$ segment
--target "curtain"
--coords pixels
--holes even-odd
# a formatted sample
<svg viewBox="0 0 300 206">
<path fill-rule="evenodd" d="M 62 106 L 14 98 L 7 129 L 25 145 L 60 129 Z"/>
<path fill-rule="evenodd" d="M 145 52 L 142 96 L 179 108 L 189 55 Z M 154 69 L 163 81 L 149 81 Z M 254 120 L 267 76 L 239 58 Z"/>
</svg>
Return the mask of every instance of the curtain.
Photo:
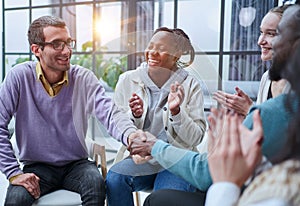
<svg viewBox="0 0 300 206">
<path fill-rule="evenodd" d="M 264 16 L 274 5 L 274 0 L 233 0 L 232 5 L 231 35 L 230 40 L 231 46 L 230 50 L 239 52 L 246 51 L 261 51 L 257 43 L 259 35 L 261 21 Z M 262 75 L 266 70 L 268 68 L 269 62 L 264 62 L 260 59 L 260 55 L 254 54 L 241 54 L 236 55 L 230 55 L 229 72 L 229 80 L 250 81 L 259 81 Z"/>
</svg>

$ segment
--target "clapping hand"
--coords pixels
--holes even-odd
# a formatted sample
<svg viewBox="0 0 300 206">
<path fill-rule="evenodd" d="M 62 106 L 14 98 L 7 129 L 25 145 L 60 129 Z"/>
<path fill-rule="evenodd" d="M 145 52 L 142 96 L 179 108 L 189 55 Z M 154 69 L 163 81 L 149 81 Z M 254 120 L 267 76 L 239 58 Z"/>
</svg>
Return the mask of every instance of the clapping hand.
<svg viewBox="0 0 300 206">
<path fill-rule="evenodd" d="M 173 83 L 175 84 L 171 84 L 170 91 L 168 98 L 168 106 L 172 115 L 177 115 L 180 111 L 180 105 L 182 104 L 184 97 L 184 90 L 182 86 L 182 85 L 177 82 Z"/>
<path fill-rule="evenodd" d="M 142 116 L 143 112 L 143 100 L 135 93 L 133 93 L 131 98 L 129 100 L 129 106 L 131 110 L 134 117 L 136 118 L 140 118 Z"/>
<path fill-rule="evenodd" d="M 208 118 L 210 124 L 208 146 L 209 150 L 208 155 L 208 162 L 211 175 L 214 182 L 231 182 L 241 187 L 254 171 L 256 167 L 260 162 L 262 157 L 261 148 L 263 137 L 263 130 L 261 121 L 258 110 L 254 112 L 253 119 L 254 125 L 251 131 L 242 125 L 240 118 L 236 113 L 228 112 L 226 113 L 224 109 L 222 110 L 212 109 L 212 113 Z"/>
<path fill-rule="evenodd" d="M 213 94 L 213 99 L 214 99 L 226 108 L 232 110 L 241 115 L 246 116 L 249 110 L 253 103 L 253 102 L 249 96 L 240 89 L 240 88 L 237 87 L 235 88 L 236 92 L 237 93 L 233 94 L 226 93 L 222 91 L 218 91 Z"/>
</svg>

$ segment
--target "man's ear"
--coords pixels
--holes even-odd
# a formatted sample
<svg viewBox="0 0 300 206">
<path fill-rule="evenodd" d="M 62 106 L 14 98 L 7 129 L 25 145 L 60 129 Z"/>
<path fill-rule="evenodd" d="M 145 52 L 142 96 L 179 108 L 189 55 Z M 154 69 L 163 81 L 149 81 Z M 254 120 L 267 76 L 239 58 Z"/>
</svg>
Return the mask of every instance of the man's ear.
<svg viewBox="0 0 300 206">
<path fill-rule="evenodd" d="M 40 56 L 41 47 L 40 46 L 36 44 L 33 44 L 29 47 L 31 47 L 31 50 L 34 55 L 38 57 Z"/>
</svg>

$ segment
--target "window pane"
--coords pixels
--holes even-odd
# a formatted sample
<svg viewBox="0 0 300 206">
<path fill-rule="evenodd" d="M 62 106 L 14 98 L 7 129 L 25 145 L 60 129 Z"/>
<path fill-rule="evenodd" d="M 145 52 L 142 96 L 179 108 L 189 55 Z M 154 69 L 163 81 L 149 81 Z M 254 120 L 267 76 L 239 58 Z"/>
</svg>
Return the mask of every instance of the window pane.
<svg viewBox="0 0 300 206">
<path fill-rule="evenodd" d="M 155 3 L 154 22 L 154 28 L 157 28 L 163 26 L 170 27 L 170 28 L 174 27 L 174 2 L 172 1 L 160 1 L 156 0 Z"/>
<path fill-rule="evenodd" d="M 4 3 L 6 5 L 2 5 L 6 7 L 5 8 L 20 7 L 29 6 L 29 0 L 19 0 L 15 1 L 9 0 L 5 0 Z"/>
<path fill-rule="evenodd" d="M 92 21 L 93 17 L 93 13 L 92 6 L 90 5 L 80 5 L 76 6 L 76 27 L 75 25 L 76 30 L 75 33 L 71 34 L 76 40 L 76 50 L 79 51 L 85 51 L 92 50 L 93 25 Z"/>
<path fill-rule="evenodd" d="M 72 38 L 76 38 L 76 32 L 77 34 L 76 25 L 77 20 L 76 11 L 76 6 L 65 6 L 63 7 L 62 8 L 62 16 L 61 18 L 65 21 L 70 33 L 70 35 Z M 87 23 L 89 22 L 84 22 Z M 57 15 L 58 17 L 58 14 Z"/>
<path fill-rule="evenodd" d="M 55 4 L 59 4 L 60 2 L 60 0 L 32 0 L 32 5 L 35 6 L 48 5 Z"/>
<path fill-rule="evenodd" d="M 154 23 L 154 2 L 152 1 L 145 1 L 141 2 L 137 2 L 137 24 L 136 28 L 137 32 L 136 38 L 137 36 L 136 49 L 138 53 L 139 51 L 140 57 L 142 57 L 145 49 L 147 46 L 151 38 L 153 33 Z"/>
<path fill-rule="evenodd" d="M 227 92 L 234 93 L 235 86 L 240 86 L 251 98 L 256 98 L 260 79 L 261 79 L 262 75 L 267 69 L 270 65 L 270 62 L 264 62 L 260 59 L 260 55 L 225 55 L 223 63 L 223 78 L 222 80 L 224 84 L 224 88 Z"/>
<path fill-rule="evenodd" d="M 215 105 L 216 105 L 216 103 L 212 98 L 212 93 L 216 91 L 218 87 L 219 76 L 218 73 L 218 65 L 219 60 L 217 55 L 196 55 L 193 64 L 187 68 L 187 71 L 192 75 L 200 82 L 202 90 L 204 95 L 205 103 L 205 108 L 210 108 L 210 106 Z"/>
<path fill-rule="evenodd" d="M 21 63 L 29 60 L 29 55 L 6 55 L 6 60 L 5 58 L 6 66 L 5 64 L 6 69 L 6 73 L 14 66 L 19 63 Z"/>
<path fill-rule="evenodd" d="M 188 35 L 193 43 L 198 47 L 200 51 L 219 51 L 219 40 L 220 2 L 219 0 L 212 0 L 208 1 L 198 0 L 179 0 L 178 9 L 178 27 L 184 30 Z"/>
<path fill-rule="evenodd" d="M 229 0 L 225 8 L 225 21 L 224 50 L 237 51 L 247 51 L 252 50 L 256 51 L 259 49 L 257 43 L 257 39 L 258 41 L 261 20 L 268 11 L 270 9 L 274 6 L 274 0 L 256 1 L 233 0 L 230 2 Z"/>
<path fill-rule="evenodd" d="M 5 48 L 6 52 L 29 52 L 29 45 L 27 39 L 27 33 L 29 22 L 29 11 L 27 10 L 17 10 L 13 11 L 7 11 L 5 14 Z M 18 21 L 22 20 L 22 23 L 19 23 L 17 27 L 15 23 L 16 22 L 20 22 Z"/>
<path fill-rule="evenodd" d="M 226 80 L 231 80 L 250 81 L 260 81 L 262 75 L 267 69 L 270 64 L 270 62 L 262 62 L 260 55 L 226 55 L 225 57 L 224 55 L 223 74 L 223 79 Z"/>
<path fill-rule="evenodd" d="M 85 2 L 90 1 L 92 0 L 75 0 L 75 2 Z M 65 0 L 63 0 L 63 1 L 64 1 Z"/>
<path fill-rule="evenodd" d="M 50 8 L 43 8 L 33 9 L 32 12 L 32 21 L 33 21 L 38 18 L 42 16 L 49 15 L 58 16 L 59 8 L 57 7 L 54 7 Z"/>
<path fill-rule="evenodd" d="M 106 3 L 98 4 L 96 9 L 97 13 L 96 15 L 97 17 L 95 24 L 96 28 L 96 34 L 97 50 L 101 50 L 104 45 L 106 46 L 108 51 L 119 51 L 120 49 L 120 44 L 118 43 L 120 39 L 121 35 L 121 22 L 122 16 L 121 18 L 122 4 L 119 2 L 115 2 L 111 3 Z"/>
</svg>

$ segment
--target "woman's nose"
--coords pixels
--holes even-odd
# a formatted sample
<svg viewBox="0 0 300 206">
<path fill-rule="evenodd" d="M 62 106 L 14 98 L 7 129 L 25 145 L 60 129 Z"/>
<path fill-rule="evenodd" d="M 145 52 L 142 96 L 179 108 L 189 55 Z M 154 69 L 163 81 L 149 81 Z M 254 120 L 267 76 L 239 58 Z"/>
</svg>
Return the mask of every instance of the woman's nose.
<svg viewBox="0 0 300 206">
<path fill-rule="evenodd" d="M 158 53 L 157 50 L 153 49 L 150 49 L 149 52 L 151 55 L 154 55 Z"/>
<path fill-rule="evenodd" d="M 258 40 L 258 45 L 261 45 L 266 44 L 267 41 L 265 39 L 263 35 L 261 35 Z"/>
</svg>

